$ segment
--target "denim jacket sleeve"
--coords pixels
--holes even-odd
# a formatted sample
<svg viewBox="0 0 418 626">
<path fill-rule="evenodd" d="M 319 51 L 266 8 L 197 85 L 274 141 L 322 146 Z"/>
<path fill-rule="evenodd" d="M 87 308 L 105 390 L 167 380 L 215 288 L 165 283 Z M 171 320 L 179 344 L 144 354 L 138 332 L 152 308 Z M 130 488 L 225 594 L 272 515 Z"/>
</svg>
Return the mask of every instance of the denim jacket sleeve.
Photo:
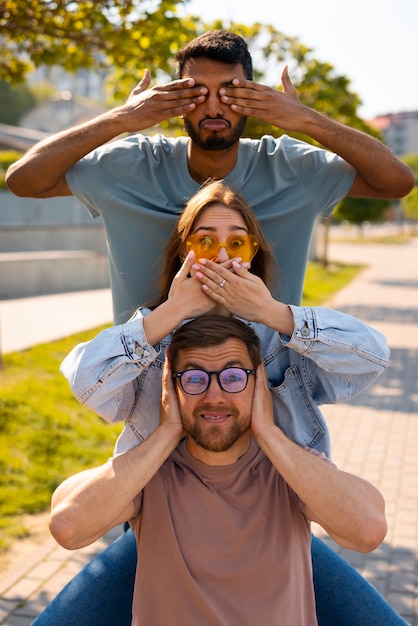
<svg viewBox="0 0 418 626">
<path fill-rule="evenodd" d="M 295 329 L 291 338 L 284 338 L 284 344 L 289 350 L 290 364 L 297 364 L 303 374 L 305 383 L 317 404 L 330 404 L 350 399 L 362 392 L 380 376 L 388 365 L 389 351 L 386 340 L 383 334 L 350 315 L 323 307 L 304 307 L 290 306 L 295 322 Z"/>
<path fill-rule="evenodd" d="M 139 390 L 141 374 L 159 357 L 164 360 L 163 352 L 164 342 L 154 348 L 148 343 L 143 328 L 143 319 L 149 309 L 138 309 L 129 321 L 124 324 L 107 328 L 90 341 L 78 344 L 67 356 L 61 364 L 60 371 L 67 379 L 74 395 L 80 402 L 96 412 L 109 422 L 123 421 L 127 419 L 135 403 L 135 397 Z"/>
<path fill-rule="evenodd" d="M 291 306 L 295 324 L 295 328 L 291 337 L 284 336 L 263 325 L 255 324 L 255 330 L 260 337 L 263 349 L 263 358 L 272 395 L 275 422 L 289 438 L 301 445 L 323 451 L 331 458 L 329 430 L 320 408 L 320 404 L 331 404 L 349 399 L 359 394 L 383 372 L 388 363 L 389 350 L 382 334 L 349 315 L 321 307 L 314 308 Z"/>
</svg>

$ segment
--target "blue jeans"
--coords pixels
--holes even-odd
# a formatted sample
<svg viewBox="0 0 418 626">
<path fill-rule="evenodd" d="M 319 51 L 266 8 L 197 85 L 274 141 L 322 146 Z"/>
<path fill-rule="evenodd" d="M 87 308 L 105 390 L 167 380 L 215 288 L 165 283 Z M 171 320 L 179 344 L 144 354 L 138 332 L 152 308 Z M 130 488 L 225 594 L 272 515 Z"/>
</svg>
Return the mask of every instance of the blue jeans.
<svg viewBox="0 0 418 626">
<path fill-rule="evenodd" d="M 131 610 L 136 564 L 136 544 L 133 532 L 129 529 L 71 580 L 39 617 L 32 622 L 32 626 L 110 626 L 131 626 Z M 315 592 L 319 626 L 403 626 L 407 624 L 392 608 L 370 583 L 363 578 L 355 569 L 330 549 L 325 543 L 314 537 L 312 541 L 312 554 Z"/>
</svg>

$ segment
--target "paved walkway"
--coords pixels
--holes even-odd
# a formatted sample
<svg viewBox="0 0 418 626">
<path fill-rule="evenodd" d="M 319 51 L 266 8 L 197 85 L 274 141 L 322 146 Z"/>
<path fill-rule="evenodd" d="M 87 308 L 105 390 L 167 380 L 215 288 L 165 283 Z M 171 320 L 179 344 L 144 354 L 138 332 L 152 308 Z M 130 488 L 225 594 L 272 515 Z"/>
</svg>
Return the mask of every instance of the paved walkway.
<svg viewBox="0 0 418 626">
<path fill-rule="evenodd" d="M 0 301 L 0 347 L 3 354 L 22 350 L 38 344 L 58 339 L 112 322 L 112 305 L 110 288 L 101 290 L 85 291 L 50 295 L 33 298 L 25 298 Z"/>
<path fill-rule="evenodd" d="M 381 330 L 387 336 L 391 351 L 391 363 L 385 374 L 365 393 L 350 403 L 323 408 L 331 429 L 334 459 L 340 468 L 360 474 L 378 486 L 386 498 L 389 529 L 384 544 L 371 554 L 364 555 L 333 547 L 370 580 L 412 626 L 418 626 L 418 367 L 418 238 L 404 246 L 331 244 L 329 257 L 333 260 L 366 263 L 369 267 L 330 303 L 337 309 L 353 314 Z M 0 579 L 0 623 L 4 626 L 26 626 L 87 561 L 114 537 L 115 532 L 91 547 L 72 553 L 58 547 L 50 538 Z M 25 315 L 31 315 L 32 303 L 25 301 Z M 3 315 L 5 303 L 0 303 L 0 315 Z M 92 311 L 94 298 L 89 297 Z"/>
</svg>

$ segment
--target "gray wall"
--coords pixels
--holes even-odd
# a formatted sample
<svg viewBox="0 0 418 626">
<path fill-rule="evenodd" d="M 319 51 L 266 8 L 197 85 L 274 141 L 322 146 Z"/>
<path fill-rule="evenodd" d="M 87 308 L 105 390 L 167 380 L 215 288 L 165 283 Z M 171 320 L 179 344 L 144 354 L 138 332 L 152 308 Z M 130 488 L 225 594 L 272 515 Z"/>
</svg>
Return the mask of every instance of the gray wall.
<svg viewBox="0 0 418 626">
<path fill-rule="evenodd" d="M 6 191 L 0 193 L 0 298 L 4 299 L 80 290 L 105 288 L 109 286 L 109 278 L 107 250 L 103 226 L 100 219 L 93 220 L 89 214 L 76 198 L 72 197 L 44 199 L 19 198 Z"/>
</svg>

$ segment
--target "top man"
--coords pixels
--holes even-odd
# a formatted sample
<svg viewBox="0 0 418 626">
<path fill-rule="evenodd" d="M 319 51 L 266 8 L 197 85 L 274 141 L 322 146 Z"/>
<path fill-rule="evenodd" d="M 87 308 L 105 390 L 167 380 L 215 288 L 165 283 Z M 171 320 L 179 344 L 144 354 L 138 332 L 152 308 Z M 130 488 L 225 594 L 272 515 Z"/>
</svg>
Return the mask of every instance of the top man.
<svg viewBox="0 0 418 626">
<path fill-rule="evenodd" d="M 245 41 L 234 33 L 212 30 L 196 38 L 177 53 L 178 80 L 150 88 L 150 75 L 148 70 L 125 104 L 40 142 L 8 170 L 6 182 L 10 190 L 17 195 L 30 197 L 77 196 L 93 216 L 102 215 L 108 241 L 115 322 L 124 322 L 139 305 L 155 296 L 155 279 L 159 272 L 159 259 L 175 223 L 186 202 L 208 178 L 222 179 L 241 193 L 252 207 L 277 259 L 281 271 L 280 300 L 289 304 L 299 304 L 313 225 L 318 215 L 327 216 L 344 196 L 395 198 L 408 194 L 416 182 L 412 172 L 381 143 L 368 135 L 349 128 L 301 104 L 285 67 L 282 76 L 283 91 L 252 82 L 252 61 Z M 255 140 L 241 138 L 247 116 L 253 116 L 289 132 L 303 132 L 328 149 L 320 149 L 285 136 L 278 139 L 268 136 Z M 146 137 L 137 133 L 174 116 L 182 116 L 189 137 L 167 138 L 162 136 Z M 122 133 L 136 133 L 117 141 L 107 143 Z"/>
</svg>

